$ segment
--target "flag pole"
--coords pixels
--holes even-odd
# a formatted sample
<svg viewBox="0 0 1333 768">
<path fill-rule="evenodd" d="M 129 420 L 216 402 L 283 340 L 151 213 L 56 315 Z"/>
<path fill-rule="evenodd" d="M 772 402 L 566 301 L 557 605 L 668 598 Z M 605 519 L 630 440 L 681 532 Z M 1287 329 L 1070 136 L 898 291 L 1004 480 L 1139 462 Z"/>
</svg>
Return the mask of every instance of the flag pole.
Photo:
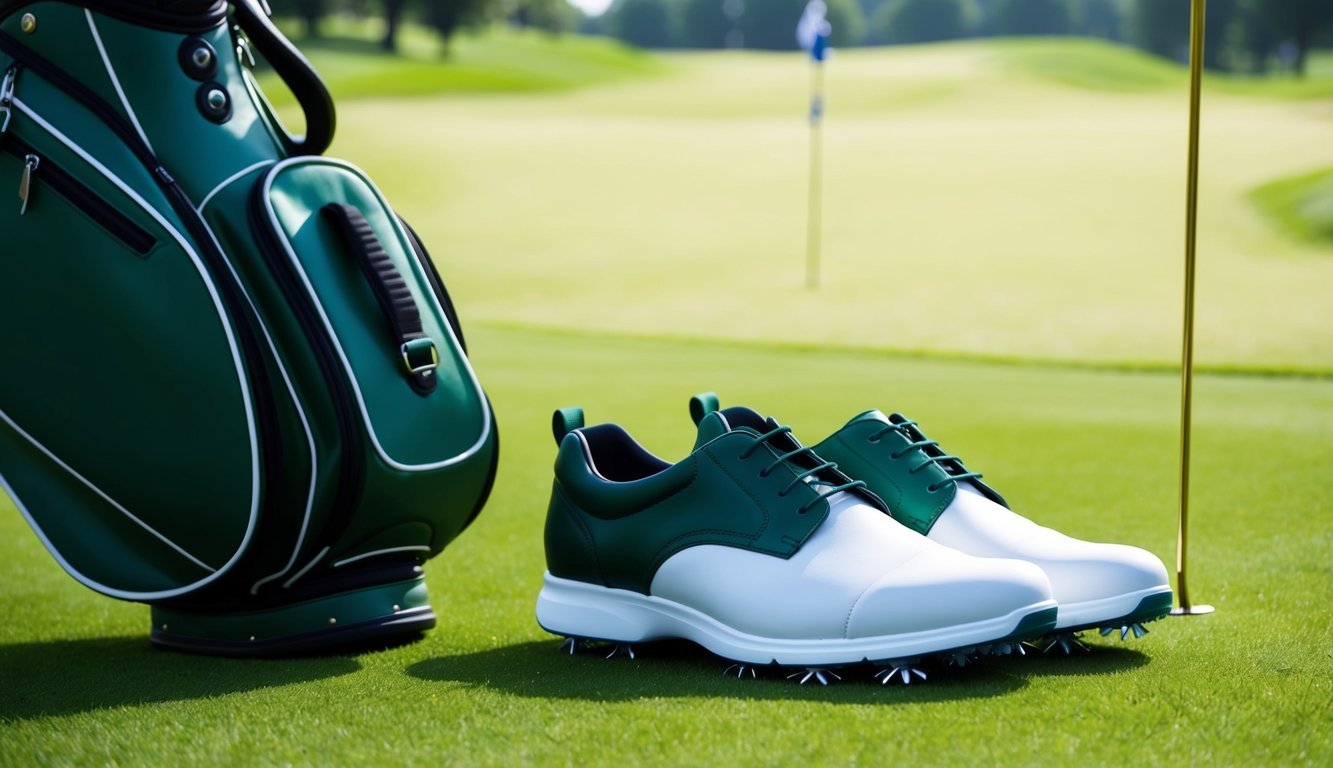
<svg viewBox="0 0 1333 768">
<path fill-rule="evenodd" d="M 822 229 L 821 217 L 822 211 L 822 129 L 824 78 L 824 64 L 822 54 L 811 58 L 812 69 L 811 84 L 809 169 L 806 284 L 808 289 L 816 289 L 820 286 L 821 269 L 820 256 Z"/>
<path fill-rule="evenodd" d="M 1182 400 L 1180 470 L 1177 552 L 1178 607 L 1171 611 L 1171 615 L 1199 615 L 1211 613 L 1215 610 L 1211 605 L 1195 605 L 1190 602 L 1186 578 L 1193 362 L 1194 313 L 1200 105 L 1200 98 L 1206 0 L 1191 0 L 1189 121 L 1186 201 L 1184 315 L 1182 353 Z"/>
</svg>

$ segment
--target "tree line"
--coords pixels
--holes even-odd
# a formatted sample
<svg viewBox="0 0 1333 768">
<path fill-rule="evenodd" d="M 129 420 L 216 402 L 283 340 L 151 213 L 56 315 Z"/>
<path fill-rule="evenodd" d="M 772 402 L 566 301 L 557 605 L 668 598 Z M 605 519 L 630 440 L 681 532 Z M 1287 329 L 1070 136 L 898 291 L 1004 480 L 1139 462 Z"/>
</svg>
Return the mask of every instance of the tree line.
<svg viewBox="0 0 1333 768">
<path fill-rule="evenodd" d="M 323 17 L 334 12 L 385 17 L 384 47 L 394 49 L 398 25 L 407 17 L 431 27 L 446 40 L 461 29 L 499 23 L 540 29 L 552 34 L 570 31 L 609 35 L 636 46 L 650 48 L 740 48 L 782 50 L 795 49 L 794 27 L 807 0 L 615 0 L 605 14 L 587 18 L 564 0 L 270 0 L 276 14 L 301 17 L 309 34 L 317 34 Z M 1129 44 L 1156 55 L 1183 61 L 1188 53 L 1190 0 L 826 0 L 834 47 L 919 43 L 992 36 L 1041 35 L 1078 35 Z M 1310 49 L 1333 45 L 1333 0 L 1207 0 L 1205 66 L 1216 71 L 1262 73 L 1277 69 L 1304 75 Z"/>
</svg>

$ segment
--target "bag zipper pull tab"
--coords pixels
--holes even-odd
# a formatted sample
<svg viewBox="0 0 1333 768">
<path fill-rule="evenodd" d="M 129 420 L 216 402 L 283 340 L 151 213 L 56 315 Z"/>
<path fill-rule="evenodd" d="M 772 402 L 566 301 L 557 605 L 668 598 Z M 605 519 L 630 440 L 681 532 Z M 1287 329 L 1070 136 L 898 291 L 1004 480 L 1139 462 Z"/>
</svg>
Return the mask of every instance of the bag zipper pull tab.
<svg viewBox="0 0 1333 768">
<path fill-rule="evenodd" d="M 20 182 L 18 193 L 22 203 L 21 202 L 20 216 L 25 215 L 31 194 L 31 183 L 33 174 L 36 172 L 40 164 L 40 159 L 37 155 L 31 154 L 26 154 L 24 161 L 24 167 Z"/>
<path fill-rule="evenodd" d="M 14 88 L 20 66 L 15 62 L 6 70 L 0 85 L 0 134 L 1 138 L 7 131 L 10 123 Z"/>
<path fill-rule="evenodd" d="M 242 33 L 238 33 L 236 37 L 236 51 L 238 59 L 244 64 L 248 64 L 248 68 L 255 69 L 256 62 L 248 40 Z"/>
</svg>

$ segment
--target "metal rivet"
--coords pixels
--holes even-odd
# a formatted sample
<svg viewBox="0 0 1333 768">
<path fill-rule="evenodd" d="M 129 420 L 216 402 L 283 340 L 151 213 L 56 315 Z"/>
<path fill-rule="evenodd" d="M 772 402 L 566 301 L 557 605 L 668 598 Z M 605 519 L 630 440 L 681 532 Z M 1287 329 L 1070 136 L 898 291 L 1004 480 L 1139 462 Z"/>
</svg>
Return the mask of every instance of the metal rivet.
<svg viewBox="0 0 1333 768">
<path fill-rule="evenodd" d="M 206 99 L 208 105 L 211 109 L 218 110 L 223 109 L 226 105 L 227 101 L 227 97 L 226 93 L 218 89 L 213 89 L 208 92 Z"/>
<path fill-rule="evenodd" d="M 34 14 L 30 13 L 25 13 L 21 18 L 21 29 L 26 34 L 33 34 L 37 28 L 37 20 Z"/>
<path fill-rule="evenodd" d="M 250 636 L 249 639 L 252 642 L 256 640 L 255 636 Z"/>
<path fill-rule="evenodd" d="M 392 606 L 392 610 L 395 612 L 399 612 L 401 609 L 399 605 L 396 604 Z"/>
<path fill-rule="evenodd" d="M 336 624 L 336 618 L 330 618 L 328 621 L 329 624 L 332 625 Z"/>
<path fill-rule="evenodd" d="M 168 631 L 169 627 L 168 624 L 163 623 L 165 624 L 161 625 L 161 630 L 164 631 Z"/>
<path fill-rule="evenodd" d="M 201 69 L 207 69 L 212 61 L 212 53 L 208 48 L 200 47 L 192 51 L 191 58 L 194 64 Z"/>
</svg>

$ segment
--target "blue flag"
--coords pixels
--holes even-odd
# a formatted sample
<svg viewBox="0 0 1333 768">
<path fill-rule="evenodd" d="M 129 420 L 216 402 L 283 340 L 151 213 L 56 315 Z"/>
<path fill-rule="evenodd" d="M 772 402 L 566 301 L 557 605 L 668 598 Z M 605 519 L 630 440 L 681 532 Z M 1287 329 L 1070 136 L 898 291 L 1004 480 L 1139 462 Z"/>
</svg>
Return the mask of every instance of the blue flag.
<svg viewBox="0 0 1333 768">
<path fill-rule="evenodd" d="M 799 45 L 810 54 L 813 61 L 822 62 L 826 59 L 831 26 L 826 18 L 827 8 L 823 0 L 809 0 L 796 27 L 796 38 Z"/>
</svg>

